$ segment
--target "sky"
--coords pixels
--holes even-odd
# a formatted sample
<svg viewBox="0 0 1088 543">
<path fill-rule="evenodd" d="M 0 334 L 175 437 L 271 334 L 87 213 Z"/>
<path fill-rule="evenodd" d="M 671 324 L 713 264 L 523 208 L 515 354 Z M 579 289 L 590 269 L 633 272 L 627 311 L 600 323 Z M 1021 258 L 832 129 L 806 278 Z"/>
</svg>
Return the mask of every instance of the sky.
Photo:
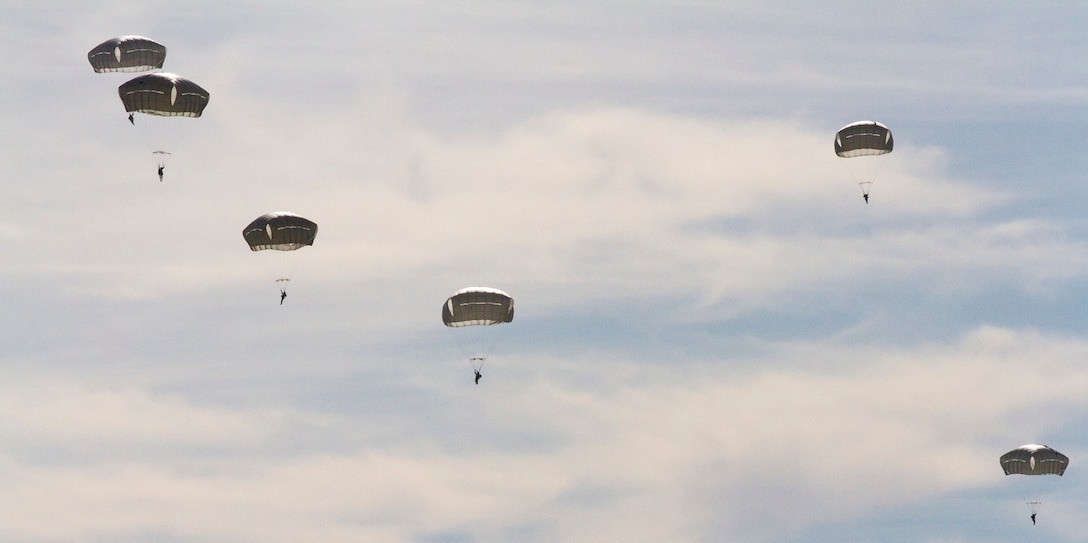
<svg viewBox="0 0 1088 543">
<path fill-rule="evenodd" d="M 517 2 L 78 2 L 0 2 L 0 243 L 0 541 L 217 543 L 298 541 L 424 543 L 551 542 L 1088 542 L 1088 503 L 1088 222 L 1084 218 L 1088 136 L 1088 7 L 1060 2 L 1015 6 L 982 1 L 879 3 L 645 1 Z M 211 93 L 203 117 L 128 121 L 115 89 L 131 75 L 93 73 L 85 53 L 107 39 L 128 33 L 151 37 L 169 48 L 164 70 L 192 79 Z M 481 330 L 494 342 L 477 386 L 459 332 L 440 323 L 445 298 L 469 285 L 500 288 L 516 299 L 514 322 Z M 880 120 L 895 133 L 895 152 L 883 157 L 868 205 L 832 142 L 836 129 L 859 120 Z M 282 209 L 318 223 L 315 245 L 287 254 L 248 251 L 240 231 L 257 216 Z M 1072 459 L 1064 477 L 1004 476 L 997 457 L 1027 442 L 1051 445 Z M 161 146 L 172 153 L 160 184 L 151 151 Z M 290 271 L 289 296 L 279 305 L 280 265 Z M 1025 501 L 1043 502 L 1033 527 Z"/>
</svg>

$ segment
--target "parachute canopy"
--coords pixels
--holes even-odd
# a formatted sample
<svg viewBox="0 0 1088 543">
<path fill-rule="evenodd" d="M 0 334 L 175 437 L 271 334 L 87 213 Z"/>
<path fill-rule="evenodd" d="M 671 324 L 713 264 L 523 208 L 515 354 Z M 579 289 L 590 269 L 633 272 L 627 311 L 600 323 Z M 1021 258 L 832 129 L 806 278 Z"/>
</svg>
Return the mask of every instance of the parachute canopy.
<svg viewBox="0 0 1088 543">
<path fill-rule="evenodd" d="M 274 212 L 260 216 L 248 225 L 243 231 L 243 236 L 252 251 L 257 251 L 269 249 L 281 251 L 293 251 L 305 246 L 313 245 L 318 229 L 316 223 L 297 215 L 287 212 Z"/>
<path fill-rule="evenodd" d="M 88 54 L 88 60 L 96 73 L 113 72 L 141 72 L 162 68 L 166 54 L 166 47 L 146 37 L 130 35 L 110 39 L 93 48 Z"/>
<path fill-rule="evenodd" d="M 498 289 L 483 287 L 469 287 L 458 291 L 446 301 L 443 307 L 442 314 L 443 323 L 449 327 L 459 327 L 479 325 L 490 325 L 511 322 L 514 314 L 514 301 L 508 294 Z"/>
<path fill-rule="evenodd" d="M 127 112 L 138 112 L 151 115 L 166 116 L 200 117 L 210 98 L 209 93 L 194 82 L 172 73 L 153 73 L 134 78 L 123 84 L 117 90 Z"/>
<path fill-rule="evenodd" d="M 890 129 L 881 123 L 873 121 L 860 121 L 842 127 L 835 136 L 835 152 L 839 157 L 848 158 L 886 154 L 891 152 L 893 148 L 893 138 Z"/>
<path fill-rule="evenodd" d="M 1006 453 L 1000 457 L 1000 462 L 1005 474 L 1044 475 L 1051 474 L 1059 476 L 1063 475 L 1069 461 L 1067 456 L 1045 445 L 1027 444 Z"/>
</svg>

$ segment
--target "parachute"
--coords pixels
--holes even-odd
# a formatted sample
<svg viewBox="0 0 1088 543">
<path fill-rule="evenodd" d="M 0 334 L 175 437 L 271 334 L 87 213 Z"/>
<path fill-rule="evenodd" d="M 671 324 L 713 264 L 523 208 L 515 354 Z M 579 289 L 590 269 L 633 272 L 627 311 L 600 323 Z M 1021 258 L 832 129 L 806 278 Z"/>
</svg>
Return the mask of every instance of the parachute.
<svg viewBox="0 0 1088 543">
<path fill-rule="evenodd" d="M 138 76 L 122 84 L 118 89 L 121 100 L 127 112 L 137 112 L 151 115 L 171 117 L 177 116 L 199 118 L 208 103 L 210 96 L 208 92 L 197 84 L 176 74 L 160 72 Z"/>
<path fill-rule="evenodd" d="M 1069 461 L 1067 456 L 1045 445 L 1029 444 L 1010 451 L 1001 456 L 1000 461 L 1005 474 L 1042 475 L 1052 474 L 1060 476 L 1064 474 Z"/>
<path fill-rule="evenodd" d="M 501 290 L 485 287 L 468 287 L 460 290 L 447 299 L 442 309 L 442 319 L 445 326 L 458 329 L 457 335 L 463 349 L 469 357 L 469 361 L 475 371 L 479 371 L 497 342 L 498 334 L 489 329 L 494 325 L 512 322 L 514 312 L 514 299 Z"/>
<path fill-rule="evenodd" d="M 303 247 L 312 245 L 319 229 L 316 223 L 295 214 L 283 211 L 268 213 L 259 217 L 246 226 L 243 232 L 243 236 L 251 251 L 273 250 L 279 252 L 295 251 Z M 293 263 L 293 258 L 276 258 L 277 284 L 281 285 L 281 293 L 286 291 L 283 284 L 290 281 L 289 265 Z"/>
<path fill-rule="evenodd" d="M 318 227 L 314 222 L 289 212 L 272 212 L 259 217 L 249 224 L 243 231 L 244 238 L 252 251 L 258 251 L 270 249 L 281 251 L 293 251 L 305 246 L 312 245 L 316 236 Z"/>
<path fill-rule="evenodd" d="M 880 156 L 890 153 L 893 149 L 894 142 L 890 129 L 881 123 L 873 121 L 860 121 L 843 126 L 836 134 L 834 143 L 836 155 L 843 158 L 851 159 L 847 164 L 856 182 L 861 186 L 864 198 L 868 202 L 869 193 L 882 164 Z"/>
<path fill-rule="evenodd" d="M 119 72 L 127 73 L 148 71 L 162 68 L 166 54 L 166 47 L 146 37 L 130 35 L 110 39 L 93 48 L 88 54 L 88 60 L 96 73 Z"/>
<path fill-rule="evenodd" d="M 460 290 L 448 299 L 443 307 L 442 318 L 445 325 L 449 327 L 458 327 L 480 325 L 490 325 L 511 322 L 513 318 L 513 299 L 503 291 L 496 289 L 484 287 L 471 287 Z"/>
<path fill-rule="evenodd" d="M 1028 444 L 1009 451 L 1000 457 L 1000 463 L 1006 476 L 1015 474 L 1032 476 L 1045 475 L 1052 475 L 1063 476 L 1070 459 L 1065 455 L 1045 445 Z M 1033 498 L 1029 499 L 1025 498 L 1033 522 L 1033 524 L 1041 502 Z"/>
</svg>

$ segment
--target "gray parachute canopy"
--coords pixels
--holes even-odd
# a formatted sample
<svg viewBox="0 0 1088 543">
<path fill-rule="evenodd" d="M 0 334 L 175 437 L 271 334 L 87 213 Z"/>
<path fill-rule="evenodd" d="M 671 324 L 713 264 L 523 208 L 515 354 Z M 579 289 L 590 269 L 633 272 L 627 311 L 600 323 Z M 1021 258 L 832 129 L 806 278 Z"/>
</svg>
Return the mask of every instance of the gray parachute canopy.
<svg viewBox="0 0 1088 543">
<path fill-rule="evenodd" d="M 146 37 L 131 35 L 127 35 L 110 39 L 93 48 L 88 54 L 88 60 L 96 73 L 113 72 L 141 72 L 162 68 L 166 54 L 166 47 Z"/>
<path fill-rule="evenodd" d="M 1005 474 L 1044 475 L 1050 474 L 1062 476 L 1070 460 L 1067 456 L 1045 445 L 1027 444 L 1006 453 L 1000 457 L 1000 462 Z"/>
<path fill-rule="evenodd" d="M 300 216 L 287 212 L 274 212 L 260 216 L 248 225 L 243 231 L 243 236 L 252 251 L 267 250 L 290 251 L 312 245 L 318 230 L 317 224 Z"/>
<path fill-rule="evenodd" d="M 845 126 L 836 133 L 835 140 L 835 152 L 840 157 L 847 158 L 887 154 L 893 150 L 893 138 L 890 129 L 881 123 L 873 121 L 860 121 Z"/>
<path fill-rule="evenodd" d="M 171 73 L 153 73 L 134 78 L 123 84 L 117 90 L 127 112 L 138 112 L 151 115 L 166 116 L 200 117 L 209 100 L 210 96 L 207 91 L 192 81 Z"/>
<path fill-rule="evenodd" d="M 443 323 L 449 327 L 460 327 L 478 325 L 491 325 L 511 322 L 514 314 L 514 301 L 508 294 L 498 289 L 483 287 L 469 287 L 458 291 L 445 302 L 442 311 Z"/>
</svg>

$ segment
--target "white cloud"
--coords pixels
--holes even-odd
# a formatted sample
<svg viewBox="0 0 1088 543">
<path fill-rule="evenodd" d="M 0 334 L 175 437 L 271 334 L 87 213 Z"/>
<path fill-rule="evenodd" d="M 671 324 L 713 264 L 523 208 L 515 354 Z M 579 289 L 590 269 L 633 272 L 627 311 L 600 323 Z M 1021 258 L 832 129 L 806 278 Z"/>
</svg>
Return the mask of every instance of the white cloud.
<svg viewBox="0 0 1088 543">
<path fill-rule="evenodd" d="M 1080 460 L 1085 390 L 1080 289 L 1087 268 L 1082 226 L 1023 203 L 1031 198 L 1077 208 L 1078 187 L 954 174 L 1022 168 L 1026 156 L 1077 146 L 1076 131 L 1031 133 L 1051 122 L 1071 123 L 1069 109 L 1045 110 L 1084 97 L 1067 57 L 1083 36 L 1080 13 L 1059 10 L 775 5 L 756 9 L 697 2 L 581 3 L 542 6 L 478 3 L 467 9 L 380 2 L 364 6 L 204 4 L 182 12 L 168 6 L 0 6 L 0 39 L 11 84 L 0 89 L 0 176 L 3 180 L 0 357 L 8 371 L 0 389 L 3 540 L 333 541 L 766 541 L 839 539 L 838 527 L 868 540 L 872 524 L 887 522 L 922 540 L 972 540 L 982 521 L 958 514 L 1006 506 L 995 455 L 1027 441 L 1046 441 Z M 131 32 L 159 37 L 170 46 L 169 66 L 213 92 L 205 117 L 181 122 L 164 184 L 115 99 L 116 78 L 91 75 L 82 53 L 109 35 Z M 472 386 L 451 339 L 442 351 L 437 304 L 456 289 L 475 283 L 505 288 L 519 300 L 511 350 L 498 353 L 480 386 Z M 283 208 L 319 222 L 318 243 L 299 252 L 291 298 L 278 308 L 266 259 L 244 247 L 240 229 L 261 213 Z M 833 131 L 856 116 L 887 121 L 898 136 L 867 205 L 831 144 Z M 1039 530 L 1082 542 L 1083 495 L 1062 495 Z M 1036 158 L 1038 179 L 1076 179 L 1077 160 Z M 934 526 L 910 517 L 920 503 L 948 503 Z M 973 28 L 958 23 L 965 12 L 985 14 Z"/>
<path fill-rule="evenodd" d="M 695 372 L 674 373 L 668 366 L 631 372 L 622 360 L 528 360 L 534 377 L 515 388 L 476 389 L 456 401 L 463 408 L 440 415 L 461 445 L 454 448 L 431 441 L 410 426 L 400 426 L 393 441 L 357 437 L 391 431 L 412 416 L 368 413 L 336 418 L 296 409 L 288 418 L 266 408 L 190 407 L 175 398 L 152 398 L 139 391 L 47 387 L 32 409 L 15 393 L 4 406 L 18 442 L 55 442 L 75 458 L 49 464 L 5 454 L 4 463 L 11 482 L 0 491 L 0 501 L 13 517 L 5 529 L 19 538 L 65 538 L 146 533 L 169 534 L 183 540 L 292 541 L 304 536 L 333 541 L 368 539 L 409 542 L 429 533 L 478 534 L 486 540 L 502 539 L 518 526 L 536 526 L 524 540 L 641 541 L 700 541 L 712 534 L 732 540 L 763 540 L 759 526 L 776 526 L 779 534 L 797 532 L 829 518 L 862 518 L 888 507 L 902 507 L 946 494 L 1004 485 L 996 459 L 1003 451 L 1021 444 L 1056 437 L 1085 405 L 1088 376 L 1077 364 L 1088 352 L 1083 340 L 1006 329 L 980 328 L 953 344 L 924 346 L 891 353 L 832 344 L 799 344 L 747 363 L 782 367 L 772 359 L 807 357 L 809 367 L 736 373 L 709 359 Z M 168 455 L 145 456 L 121 450 L 86 467 L 84 443 L 117 442 L 135 450 L 174 447 L 205 451 L 201 462 Z M 339 446 L 277 443 L 281 439 L 310 434 L 308 427 L 341 437 Z M 520 428 L 530 440 L 545 439 L 551 445 L 528 447 L 507 437 Z M 602 379 L 610 386 L 578 389 L 577 381 Z M 1059 527 L 1072 520 L 1053 515 L 1048 521 Z M 1069 415 L 1038 417 L 1038 410 Z M 251 455 L 262 447 L 276 454 Z"/>
</svg>

